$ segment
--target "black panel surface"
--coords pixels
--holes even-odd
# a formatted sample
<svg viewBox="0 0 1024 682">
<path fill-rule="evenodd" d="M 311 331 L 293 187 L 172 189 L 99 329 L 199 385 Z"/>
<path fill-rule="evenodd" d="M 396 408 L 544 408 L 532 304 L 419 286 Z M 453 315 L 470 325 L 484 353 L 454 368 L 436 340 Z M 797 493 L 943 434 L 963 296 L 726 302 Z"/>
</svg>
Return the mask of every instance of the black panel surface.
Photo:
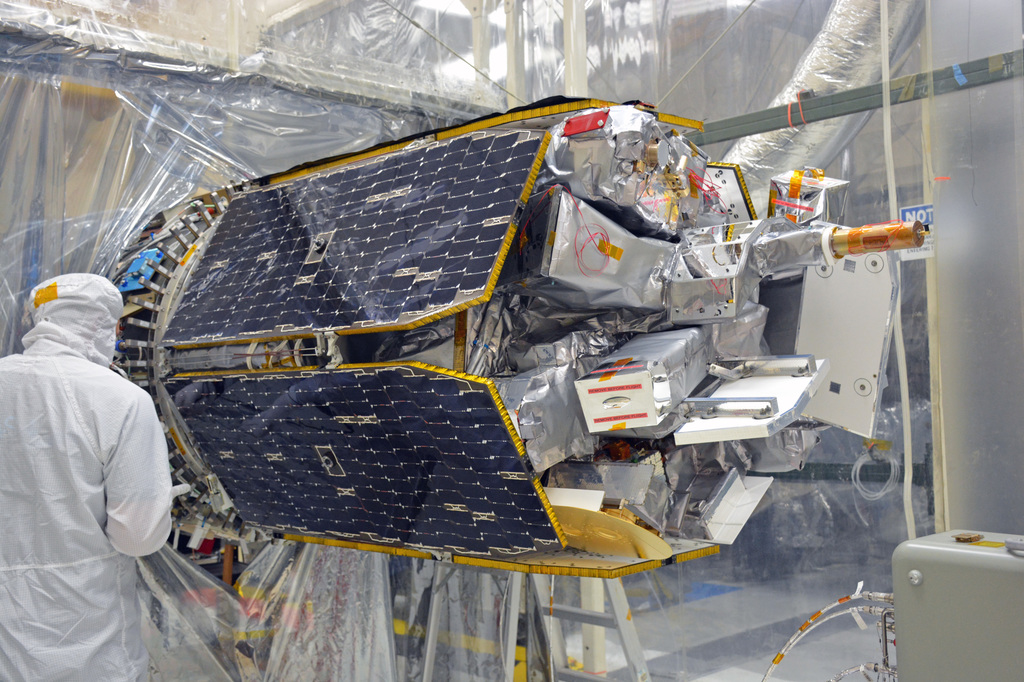
<svg viewBox="0 0 1024 682">
<path fill-rule="evenodd" d="M 544 133 L 487 131 L 453 138 L 245 193 L 232 200 L 176 311 L 163 340 L 165 345 L 205 343 L 319 331 L 401 327 L 426 320 L 484 296 L 533 168 L 544 147 Z"/>
<path fill-rule="evenodd" d="M 530 476 L 487 386 L 417 366 L 349 368 L 282 375 L 172 381 L 167 384 L 202 453 L 224 485 L 247 523 L 302 534 L 324 534 L 344 539 L 391 543 L 463 553 L 509 554 L 561 546 Z"/>
</svg>

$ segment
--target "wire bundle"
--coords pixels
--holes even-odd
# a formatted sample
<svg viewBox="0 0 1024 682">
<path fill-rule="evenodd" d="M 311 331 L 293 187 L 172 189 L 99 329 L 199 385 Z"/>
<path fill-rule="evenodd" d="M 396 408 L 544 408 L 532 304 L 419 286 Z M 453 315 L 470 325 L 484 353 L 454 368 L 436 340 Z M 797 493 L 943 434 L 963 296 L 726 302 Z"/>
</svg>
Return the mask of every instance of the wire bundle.
<svg viewBox="0 0 1024 682">
<path fill-rule="evenodd" d="M 848 614 L 856 618 L 863 612 L 870 615 L 881 616 L 889 607 L 872 604 L 862 604 L 837 611 L 833 609 L 854 600 L 863 600 L 869 602 L 881 602 L 889 605 L 893 604 L 893 595 L 889 593 L 867 592 L 862 591 L 863 582 L 859 582 L 856 592 L 836 600 L 810 616 L 786 643 L 775 657 L 763 677 L 761 682 L 767 682 L 783 659 L 796 644 L 811 631 L 823 623 Z M 891 672 L 876 664 L 870 663 L 840 672 L 838 677 L 832 679 L 839 679 L 855 672 L 862 671 L 869 666 L 876 666 L 876 672 Z"/>
</svg>

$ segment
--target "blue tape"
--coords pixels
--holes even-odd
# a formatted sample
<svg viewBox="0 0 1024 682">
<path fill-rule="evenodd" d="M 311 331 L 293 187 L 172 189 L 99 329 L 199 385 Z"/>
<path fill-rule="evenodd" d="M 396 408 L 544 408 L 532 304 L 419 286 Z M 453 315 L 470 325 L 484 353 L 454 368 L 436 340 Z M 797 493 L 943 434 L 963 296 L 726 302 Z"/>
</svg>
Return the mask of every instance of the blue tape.
<svg viewBox="0 0 1024 682">
<path fill-rule="evenodd" d="M 967 84 L 968 80 L 964 75 L 959 64 L 954 64 L 952 67 L 955 79 L 961 87 Z"/>
</svg>

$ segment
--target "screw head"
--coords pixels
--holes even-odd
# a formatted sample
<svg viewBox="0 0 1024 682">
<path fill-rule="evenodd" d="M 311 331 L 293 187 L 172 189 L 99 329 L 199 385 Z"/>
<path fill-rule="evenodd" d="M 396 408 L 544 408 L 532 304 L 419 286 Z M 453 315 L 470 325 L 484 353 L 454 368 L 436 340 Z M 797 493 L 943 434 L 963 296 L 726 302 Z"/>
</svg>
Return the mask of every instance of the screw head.
<svg viewBox="0 0 1024 682">
<path fill-rule="evenodd" d="M 915 569 L 908 572 L 908 580 L 912 586 L 918 586 L 922 584 L 924 579 L 923 575 L 920 571 Z"/>
</svg>

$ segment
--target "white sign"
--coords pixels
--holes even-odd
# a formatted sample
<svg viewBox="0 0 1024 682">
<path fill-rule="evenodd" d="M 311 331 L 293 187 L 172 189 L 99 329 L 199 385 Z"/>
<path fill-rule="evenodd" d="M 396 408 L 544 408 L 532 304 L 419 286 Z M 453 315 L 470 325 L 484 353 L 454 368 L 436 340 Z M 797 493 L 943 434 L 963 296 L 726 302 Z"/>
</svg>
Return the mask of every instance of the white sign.
<svg viewBox="0 0 1024 682">
<path fill-rule="evenodd" d="M 900 208 L 900 220 L 905 222 L 910 221 L 921 221 L 929 231 L 925 238 L 925 244 L 920 247 L 899 251 L 902 260 L 914 260 L 934 257 L 935 239 L 932 204 L 919 205 Z"/>
</svg>

